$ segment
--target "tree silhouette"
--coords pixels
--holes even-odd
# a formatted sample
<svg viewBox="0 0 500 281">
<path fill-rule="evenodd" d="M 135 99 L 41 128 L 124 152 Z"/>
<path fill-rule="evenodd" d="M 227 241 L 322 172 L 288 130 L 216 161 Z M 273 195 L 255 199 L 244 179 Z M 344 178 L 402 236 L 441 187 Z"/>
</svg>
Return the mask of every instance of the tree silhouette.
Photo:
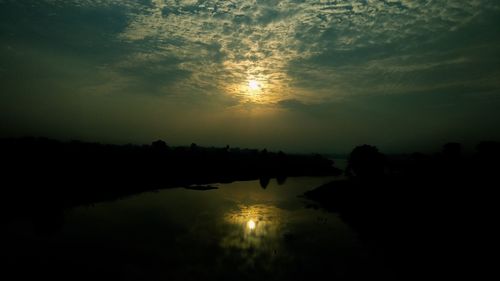
<svg viewBox="0 0 500 281">
<path fill-rule="evenodd" d="M 170 149 L 169 148 L 165 141 L 161 140 L 157 140 L 157 141 L 152 142 L 151 147 L 152 145 L 152 148 L 159 151 L 164 150 Z"/>
<path fill-rule="evenodd" d="M 372 146 L 364 144 L 366 145 L 357 146 L 351 153 L 348 161 L 348 165 L 346 169 L 346 174 L 351 176 L 355 176 L 362 179 L 370 179 L 382 177 L 384 173 L 384 166 L 385 156 L 381 153 L 378 150 L 375 146 Z"/>
</svg>

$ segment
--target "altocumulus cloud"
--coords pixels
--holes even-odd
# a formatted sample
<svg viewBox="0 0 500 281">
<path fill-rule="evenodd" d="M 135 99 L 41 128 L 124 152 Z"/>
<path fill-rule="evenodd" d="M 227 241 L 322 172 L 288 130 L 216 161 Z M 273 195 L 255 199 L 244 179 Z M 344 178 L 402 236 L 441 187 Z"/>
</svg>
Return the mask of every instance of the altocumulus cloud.
<svg viewBox="0 0 500 281">
<path fill-rule="evenodd" d="M 46 23 L 46 29 L 39 27 L 40 33 L 68 36 L 72 30 L 75 35 L 66 39 L 66 45 L 76 42 L 95 54 L 104 53 L 100 61 L 103 72 L 121 78 L 119 82 L 130 81 L 124 85 L 149 85 L 144 93 L 182 95 L 197 92 L 213 95 L 226 95 L 246 102 L 246 92 L 238 86 L 253 78 L 266 82 L 266 102 L 275 102 L 284 99 L 303 99 L 312 102 L 360 93 L 406 91 L 416 85 L 407 82 L 408 72 L 431 72 L 437 68 L 455 67 L 476 61 L 472 58 L 446 50 L 432 49 L 433 45 L 481 19 L 487 11 L 498 10 L 499 5 L 490 0 L 460 1 L 411 1 L 405 0 L 373 1 L 361 0 L 339 1 L 305 1 L 289 0 L 281 1 L 235 0 L 228 1 L 176 0 L 129 1 L 125 0 L 67 0 L 12 1 L 4 0 L 0 4 L 38 12 L 28 24 Z M 423 52 L 417 49 L 424 44 L 428 49 Z M 62 27 L 65 34 L 56 34 Z M 80 20 L 69 20 L 76 15 Z M 373 85 L 382 79 L 384 83 Z M 88 45 L 84 42 L 95 42 Z"/>
<path fill-rule="evenodd" d="M 319 102 L 329 98 L 368 92 L 406 92 L 410 88 L 427 86 L 407 83 L 408 72 L 430 72 L 441 67 L 451 67 L 472 62 L 471 58 L 464 57 L 449 50 L 444 51 L 431 48 L 449 35 L 481 18 L 485 11 L 498 9 L 498 5 L 491 1 L 372 1 L 237 1 L 153 1 L 148 9 L 131 16 L 130 25 L 118 36 L 126 42 L 148 42 L 156 47 L 147 51 L 156 57 L 168 54 L 183 60 L 178 67 L 193 74 L 188 83 L 202 88 L 207 85 L 215 85 L 222 93 L 240 97 L 245 101 L 245 92 L 227 85 L 244 83 L 251 77 L 260 77 L 266 81 L 272 90 L 266 93 L 270 102 L 285 99 L 305 99 L 310 102 Z M 423 43 L 429 46 L 426 54 L 417 50 Z M 308 79 L 300 79 L 305 71 Z M 381 79 L 386 81 L 374 87 Z"/>
<path fill-rule="evenodd" d="M 48 100 L 66 105 L 62 100 L 69 99 L 67 92 L 71 92 L 80 99 L 103 96 L 119 99 L 132 99 L 127 104 L 137 103 L 141 99 L 157 99 L 175 109 L 175 104 L 197 107 L 203 105 L 204 114 L 227 109 L 233 114 L 235 108 L 263 108 L 308 114 L 323 129 L 329 129 L 327 118 L 346 119 L 344 126 L 362 126 L 368 113 L 387 112 L 396 119 L 413 110 L 408 101 L 416 101 L 429 116 L 444 116 L 448 124 L 463 121 L 449 117 L 457 111 L 450 109 L 473 105 L 467 119 L 470 126 L 480 121 L 474 119 L 474 112 L 489 112 L 487 104 L 494 104 L 498 101 L 500 74 L 500 4 L 495 0 L 449 1 L 371 0 L 324 1 L 320 0 L 140 0 L 0 0 L 0 48 L 0 77 L 5 89 L 0 97 L 6 106 L 42 90 L 54 93 Z M 259 93 L 251 93 L 246 86 L 252 79 L 259 82 Z M 398 127 L 404 128 L 400 117 Z M 424 130 L 426 126 L 415 126 Z M 345 130 L 336 133 L 350 133 Z"/>
</svg>

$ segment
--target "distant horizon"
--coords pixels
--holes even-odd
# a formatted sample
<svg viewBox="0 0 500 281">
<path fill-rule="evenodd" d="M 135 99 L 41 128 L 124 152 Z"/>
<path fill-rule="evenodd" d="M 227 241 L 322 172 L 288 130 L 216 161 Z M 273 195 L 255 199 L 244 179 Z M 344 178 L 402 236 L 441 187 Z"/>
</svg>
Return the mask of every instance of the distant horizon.
<svg viewBox="0 0 500 281">
<path fill-rule="evenodd" d="M 67 142 L 78 141 L 88 143 L 94 143 L 106 145 L 134 145 L 139 146 L 146 145 L 150 145 L 154 142 L 160 140 L 165 142 L 170 147 L 190 147 L 192 143 L 204 148 L 223 148 L 228 146 L 232 149 L 244 149 L 261 151 L 265 149 L 271 152 L 280 152 L 291 154 L 305 154 L 317 154 L 328 157 L 336 157 L 342 159 L 347 158 L 353 149 L 358 146 L 365 145 L 369 145 L 377 147 L 380 152 L 389 156 L 392 155 L 408 155 L 414 153 L 434 154 L 441 152 L 444 145 L 448 143 L 457 143 L 461 144 L 462 154 L 467 155 L 475 154 L 477 145 L 482 142 L 500 142 L 497 140 L 482 140 L 472 144 L 468 144 L 452 141 L 443 142 L 442 144 L 436 144 L 434 148 L 426 151 L 422 150 L 421 151 L 417 150 L 385 151 L 375 144 L 369 143 L 360 143 L 352 146 L 350 150 L 345 152 L 311 151 L 296 151 L 270 147 L 257 147 L 233 145 L 229 143 L 224 145 L 217 144 L 217 145 L 196 142 L 176 143 L 170 143 L 167 139 L 159 138 L 153 139 L 149 142 L 117 141 L 96 140 L 77 138 L 62 138 L 31 135 L 20 135 L 18 136 L 0 136 L 0 139 L 9 139 L 38 138 L 52 140 L 62 142 Z"/>
</svg>

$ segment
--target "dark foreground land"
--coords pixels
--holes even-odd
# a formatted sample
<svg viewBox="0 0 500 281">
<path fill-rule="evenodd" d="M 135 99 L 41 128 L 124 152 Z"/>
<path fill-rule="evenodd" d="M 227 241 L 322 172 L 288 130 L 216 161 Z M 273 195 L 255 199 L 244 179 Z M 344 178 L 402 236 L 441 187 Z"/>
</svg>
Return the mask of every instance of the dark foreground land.
<svg viewBox="0 0 500 281">
<path fill-rule="evenodd" d="M 264 189 L 272 177 L 282 181 L 289 176 L 318 176 L 337 175 L 342 172 L 333 166 L 333 162 L 318 155 L 289 155 L 282 152 L 273 152 L 225 147 L 221 148 L 204 148 L 193 144 L 187 147 L 169 147 L 163 140 L 156 141 L 149 145 L 111 145 L 76 141 L 64 142 L 42 138 L 0 139 L 0 152 L 2 164 L 1 176 L 2 180 L 2 209 L 6 210 L 3 215 L 10 214 L 26 215 L 48 212 L 58 212 L 63 209 L 85 204 L 91 204 L 143 192 L 166 188 L 179 187 L 202 190 L 213 189 L 206 184 L 260 179 L 261 185 Z"/>
<path fill-rule="evenodd" d="M 477 146 L 476 154 L 468 156 L 461 155 L 461 146 L 457 143 L 446 144 L 441 153 L 430 155 L 415 153 L 411 155 L 395 157 L 386 157 L 373 146 L 366 145 L 355 148 L 351 154 L 346 172 L 349 179 L 331 182 L 305 194 L 307 198 L 317 201 L 323 207 L 330 211 L 339 213 L 342 219 L 358 231 L 367 245 L 382 251 L 400 276 L 413 276 L 417 279 L 452 278 L 458 277 L 475 279 L 488 276 L 496 266 L 497 259 L 489 257 L 497 236 L 493 234 L 497 224 L 498 203 L 495 191 L 499 186 L 500 158 L 500 142 L 483 142 Z"/>
<path fill-rule="evenodd" d="M 322 208 L 336 213 L 359 234 L 366 247 L 380 253 L 394 271 L 393 280 L 451 279 L 459 276 L 471 279 L 484 279 L 496 265 L 497 259 L 487 254 L 493 251 L 498 210 L 495 189 L 499 186 L 500 158 L 500 144 L 496 142 L 484 142 L 478 145 L 475 155 L 462 156 L 460 143 L 447 143 L 440 154 L 428 155 L 417 153 L 399 156 L 385 156 L 374 147 L 367 145 L 356 147 L 350 155 L 344 177 L 305 193 L 305 197 L 317 202 Z M 271 178 L 276 178 L 279 183 L 292 176 L 329 176 L 342 174 L 332 161 L 317 155 L 294 155 L 254 150 L 226 148 L 203 148 L 194 144 L 188 147 L 169 147 L 164 141 L 157 141 L 149 145 L 109 145 L 79 142 L 62 142 L 40 138 L 0 139 L 2 191 L 1 214 L 3 224 L 21 218 L 32 221 L 38 234 L 47 237 L 64 223 L 64 209 L 111 200 L 147 191 L 177 187 L 203 191 L 218 188 L 209 184 L 258 179 L 262 188 L 266 188 Z M 15 268 L 24 266 L 11 261 Z M 362 276 L 370 276 L 370 272 L 364 272 Z M 329 271 L 325 268 L 318 275 Z"/>
</svg>

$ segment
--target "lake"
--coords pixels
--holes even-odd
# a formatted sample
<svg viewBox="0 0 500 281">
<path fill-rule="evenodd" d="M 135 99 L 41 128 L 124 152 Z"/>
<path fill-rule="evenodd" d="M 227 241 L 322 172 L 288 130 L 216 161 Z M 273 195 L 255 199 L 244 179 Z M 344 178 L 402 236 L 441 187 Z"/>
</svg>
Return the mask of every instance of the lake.
<svg viewBox="0 0 500 281">
<path fill-rule="evenodd" d="M 70 279 L 109 278 L 126 280 L 316 280 L 325 276 L 332 280 L 346 280 L 389 276 L 382 254 L 363 243 L 355 232 L 335 214 L 326 212 L 316 207 L 313 202 L 300 198 L 301 194 L 333 179 L 329 177 L 300 177 L 286 179 L 285 183 L 272 179 L 264 190 L 258 181 L 247 181 L 213 185 L 219 189 L 203 191 L 176 188 L 141 194 L 114 201 L 66 210 L 59 227 L 49 233 L 40 234 L 29 220 L 9 223 L 7 229 L 10 239 L 4 253 L 8 258 L 10 267 L 19 277 L 35 273 L 39 276 L 62 277 Z"/>
</svg>

